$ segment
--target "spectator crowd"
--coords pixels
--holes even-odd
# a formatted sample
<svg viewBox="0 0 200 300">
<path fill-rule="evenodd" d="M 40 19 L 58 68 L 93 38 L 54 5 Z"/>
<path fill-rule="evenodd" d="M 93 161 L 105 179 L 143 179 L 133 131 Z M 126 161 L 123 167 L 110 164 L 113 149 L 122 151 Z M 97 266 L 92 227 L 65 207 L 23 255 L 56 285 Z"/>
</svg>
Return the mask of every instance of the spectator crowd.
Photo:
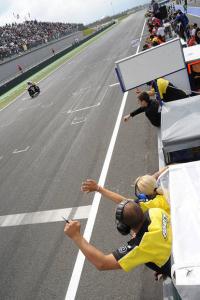
<svg viewBox="0 0 200 300">
<path fill-rule="evenodd" d="M 15 54 L 19 54 L 32 48 L 42 44 L 47 43 L 53 40 L 58 39 L 75 31 L 83 29 L 83 24 L 78 24 L 54 22 L 39 22 L 36 20 L 32 21 L 26 21 L 22 23 L 18 23 L 7 24 L 4 26 L 0 27 L 0 59 L 2 60 L 7 57 L 10 57 Z"/>
<path fill-rule="evenodd" d="M 179 36 L 185 46 L 192 46 L 200 43 L 200 29 L 197 23 L 190 24 L 186 13 L 179 9 L 177 11 L 173 3 L 162 9 L 159 7 L 157 2 L 153 0 L 151 7 L 145 16 L 148 18 L 147 22 L 149 33 L 148 37 L 147 37 L 143 46 L 143 50 L 159 45 L 172 38 L 176 36 Z"/>
<path fill-rule="evenodd" d="M 150 7 L 146 14 L 147 20 L 148 33 L 145 39 L 142 50 L 145 51 L 151 47 L 155 47 L 177 36 L 179 36 L 182 42 L 182 47 L 188 47 L 200 44 L 200 29 L 196 23 L 190 24 L 186 13 L 179 9 L 177 11 L 173 2 L 166 6 L 165 5 L 161 7 L 155 0 L 152 0 Z M 131 117 L 144 113 L 153 126 L 160 127 L 161 121 L 160 104 L 162 107 L 162 103 L 176 100 L 186 98 L 187 94 L 182 90 L 178 88 L 170 81 L 164 78 L 159 78 L 146 83 L 150 87 L 150 91 L 142 91 L 137 88 L 136 92 L 138 95 L 138 102 L 140 107 L 123 117 L 126 123 Z M 200 93 L 200 64 L 195 63 L 188 67 L 189 69 L 189 77 L 193 95 Z M 156 96 L 156 100 L 149 98 Z M 186 5 L 186 0 L 182 4 Z"/>
</svg>

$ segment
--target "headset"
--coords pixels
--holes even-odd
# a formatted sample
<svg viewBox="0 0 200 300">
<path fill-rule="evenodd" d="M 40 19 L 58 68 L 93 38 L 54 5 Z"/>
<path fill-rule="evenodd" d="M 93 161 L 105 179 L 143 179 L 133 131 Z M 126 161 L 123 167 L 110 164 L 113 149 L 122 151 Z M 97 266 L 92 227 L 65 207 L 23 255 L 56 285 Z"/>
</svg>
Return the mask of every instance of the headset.
<svg viewBox="0 0 200 300">
<path fill-rule="evenodd" d="M 137 181 L 135 183 L 135 195 L 139 200 L 144 201 L 144 202 L 149 200 L 149 199 L 148 195 L 145 194 L 140 192 L 139 188 L 138 188 L 137 184 L 140 178 L 140 176 Z"/>
<path fill-rule="evenodd" d="M 123 223 L 123 212 L 124 208 L 130 201 L 126 199 L 127 200 L 124 200 L 120 203 L 118 205 L 116 211 L 116 213 L 115 218 L 116 216 L 117 229 L 122 235 L 126 235 L 130 234 L 131 227 Z"/>
</svg>

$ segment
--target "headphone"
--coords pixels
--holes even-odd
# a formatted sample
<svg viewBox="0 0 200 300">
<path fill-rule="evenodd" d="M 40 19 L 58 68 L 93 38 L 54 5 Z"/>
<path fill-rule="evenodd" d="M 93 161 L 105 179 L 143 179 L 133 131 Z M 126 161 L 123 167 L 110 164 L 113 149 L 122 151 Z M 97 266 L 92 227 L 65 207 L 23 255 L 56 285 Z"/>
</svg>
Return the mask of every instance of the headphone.
<svg viewBox="0 0 200 300">
<path fill-rule="evenodd" d="M 127 200 L 124 200 L 120 203 L 118 205 L 116 209 L 116 213 L 115 218 L 116 216 L 117 230 L 123 235 L 128 235 L 130 233 L 131 227 L 123 223 L 123 212 L 124 208 L 130 201 L 126 199 Z"/>
<path fill-rule="evenodd" d="M 135 196 L 140 200 L 144 200 L 148 201 L 149 199 L 148 195 L 144 194 L 145 193 L 140 193 L 139 189 L 137 185 L 138 182 L 140 178 L 140 176 L 137 181 L 135 183 Z"/>
</svg>

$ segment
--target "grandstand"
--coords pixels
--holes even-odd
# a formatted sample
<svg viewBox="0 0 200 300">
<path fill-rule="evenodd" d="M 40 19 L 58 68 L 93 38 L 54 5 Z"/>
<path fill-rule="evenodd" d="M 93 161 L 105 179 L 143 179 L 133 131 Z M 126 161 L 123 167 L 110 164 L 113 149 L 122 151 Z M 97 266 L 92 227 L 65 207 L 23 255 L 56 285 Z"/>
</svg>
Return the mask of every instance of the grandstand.
<svg viewBox="0 0 200 300">
<path fill-rule="evenodd" d="M 18 23 L 7 24 L 4 26 L 0 27 L 0 59 L 4 61 L 4 58 L 13 56 L 13 55 L 22 53 L 27 51 L 42 44 L 46 44 L 51 41 L 55 40 L 68 35 L 76 31 L 83 30 L 85 25 L 81 24 L 71 23 L 49 22 L 38 22 L 36 19 L 31 21 L 26 21 L 22 23 Z"/>
</svg>

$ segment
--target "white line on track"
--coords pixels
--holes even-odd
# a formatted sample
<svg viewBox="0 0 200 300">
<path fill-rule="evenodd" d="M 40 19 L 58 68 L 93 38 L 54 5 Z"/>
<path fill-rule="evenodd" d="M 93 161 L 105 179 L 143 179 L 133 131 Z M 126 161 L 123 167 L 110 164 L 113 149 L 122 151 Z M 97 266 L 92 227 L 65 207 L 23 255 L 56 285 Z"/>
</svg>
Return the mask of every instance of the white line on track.
<svg viewBox="0 0 200 300">
<path fill-rule="evenodd" d="M 120 84 L 117 82 L 118 83 L 110 84 L 109 87 L 111 87 L 116 86 Z"/>
<path fill-rule="evenodd" d="M 107 152 L 103 167 L 101 173 L 98 184 L 103 186 L 105 182 L 112 155 L 117 137 L 123 113 L 128 93 L 127 91 L 124 95 L 122 102 L 117 119 L 113 133 L 111 139 Z M 79 283 L 82 270 L 85 259 L 84 255 L 79 250 L 78 254 L 73 271 L 66 295 L 65 300 L 71 300 L 75 299 L 76 294 Z M 98 209 L 101 197 L 101 194 L 97 193 L 96 193 L 93 200 L 91 209 L 87 223 L 84 233 L 84 237 L 89 241 L 91 237 L 92 232 Z"/>
<path fill-rule="evenodd" d="M 74 125 L 82 123 L 86 121 L 88 119 L 85 118 L 81 120 L 77 121 L 74 120 L 78 120 L 76 118 L 72 121 L 71 125 Z"/>
<path fill-rule="evenodd" d="M 111 139 L 107 152 L 103 167 L 101 173 L 98 184 L 104 186 L 109 166 L 114 148 L 121 121 L 122 116 L 126 102 L 128 94 L 128 92 L 125 92 L 122 101 L 113 133 Z M 70 281 L 67 291 L 66 295 L 65 300 L 74 300 L 76 295 L 79 284 L 82 271 L 85 259 L 85 257 L 79 249 L 75 264 Z M 84 235 L 85 239 L 89 242 L 90 240 L 95 221 L 101 197 L 101 194 L 97 193 L 95 193 L 95 195 L 93 199 L 91 210 L 89 216 L 84 233 Z M 146 22 L 146 18 L 145 20 L 140 38 L 140 42 L 142 39 L 143 33 L 145 26 Z M 139 51 L 140 45 L 139 45 L 136 52 L 137 54 Z"/>
<path fill-rule="evenodd" d="M 27 148 L 20 150 L 16 149 L 13 151 L 13 155 L 14 154 L 25 152 L 29 150 L 30 148 L 30 146 L 25 147 Z"/>
<path fill-rule="evenodd" d="M 108 90 L 108 86 L 105 90 L 104 94 L 103 95 L 97 104 L 91 106 L 85 107 L 78 109 L 71 110 L 71 109 L 67 111 L 68 115 L 70 112 L 70 114 L 72 113 L 81 111 L 90 109 L 96 107 L 100 106 L 102 103 L 105 97 Z M 64 111 L 63 113 L 65 113 Z"/>
<path fill-rule="evenodd" d="M 96 104 L 91 106 L 85 107 L 80 109 L 72 110 L 67 111 L 68 115 L 70 113 L 71 114 L 72 113 L 81 111 L 89 109 L 96 107 L 98 107 L 101 103 L 100 102 Z M 64 111 L 63 113 L 65 113 Z"/>
<path fill-rule="evenodd" d="M 144 30 L 146 23 L 146 19 L 145 19 L 142 31 L 140 38 L 138 47 L 137 48 L 136 55 L 138 53 L 140 48 L 140 44 L 142 40 Z"/>
<path fill-rule="evenodd" d="M 108 89 L 108 87 L 107 87 L 102 97 L 101 98 L 100 102 L 99 100 L 100 105 L 101 105 L 107 93 Z"/>
<path fill-rule="evenodd" d="M 52 210 L 43 211 L 27 213 L 16 214 L 10 215 L 0 216 L 0 227 L 4 227 L 15 226 L 32 224 L 47 223 L 63 221 L 63 217 L 67 218 L 66 219 L 70 218 L 79 219 L 87 219 L 91 208 L 91 205 L 88 206 L 83 206 L 79 207 L 67 208 Z"/>
</svg>

